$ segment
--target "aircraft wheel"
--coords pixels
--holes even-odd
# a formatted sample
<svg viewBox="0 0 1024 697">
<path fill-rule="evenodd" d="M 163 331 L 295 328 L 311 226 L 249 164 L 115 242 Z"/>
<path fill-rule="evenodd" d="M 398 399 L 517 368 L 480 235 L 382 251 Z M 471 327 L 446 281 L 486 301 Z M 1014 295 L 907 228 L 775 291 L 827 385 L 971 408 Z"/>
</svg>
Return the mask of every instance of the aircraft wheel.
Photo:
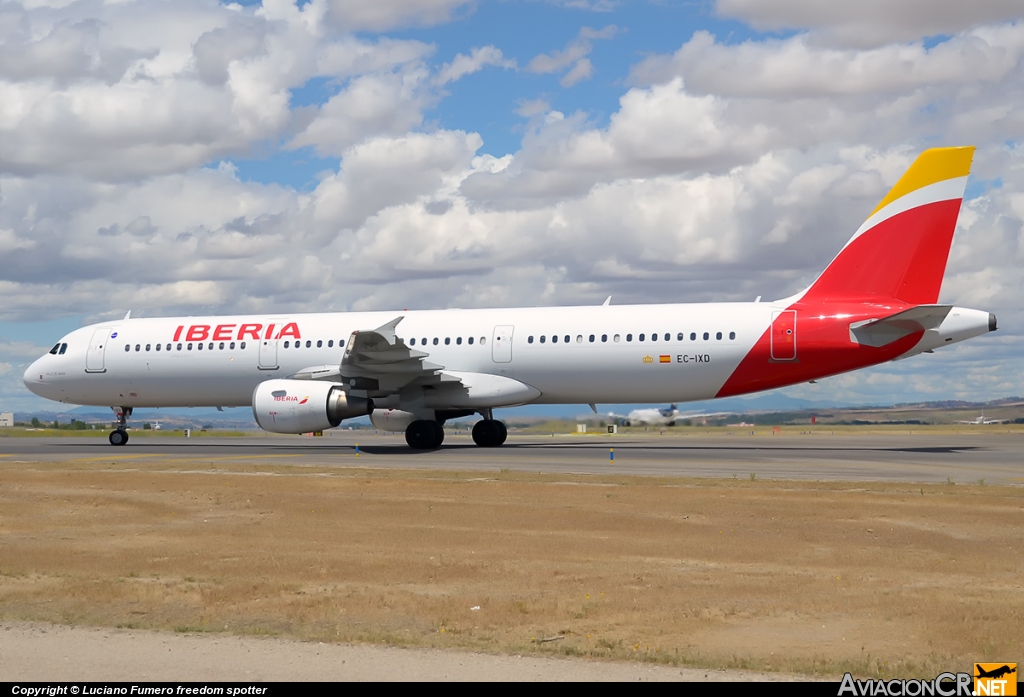
<svg viewBox="0 0 1024 697">
<path fill-rule="evenodd" d="M 116 446 L 123 446 L 129 441 L 129 437 L 126 431 L 118 429 L 110 433 L 109 438 L 110 444 Z"/>
<path fill-rule="evenodd" d="M 477 422 L 474 426 L 472 432 L 472 436 L 475 443 L 481 447 L 497 447 L 504 443 L 507 436 L 507 430 L 505 426 L 502 422 L 495 420 L 489 420 L 485 419 Z"/>
<path fill-rule="evenodd" d="M 416 450 L 421 450 L 436 449 L 440 446 L 444 436 L 443 429 L 436 421 L 418 420 L 411 423 L 406 430 L 406 440 L 409 446 Z"/>
</svg>

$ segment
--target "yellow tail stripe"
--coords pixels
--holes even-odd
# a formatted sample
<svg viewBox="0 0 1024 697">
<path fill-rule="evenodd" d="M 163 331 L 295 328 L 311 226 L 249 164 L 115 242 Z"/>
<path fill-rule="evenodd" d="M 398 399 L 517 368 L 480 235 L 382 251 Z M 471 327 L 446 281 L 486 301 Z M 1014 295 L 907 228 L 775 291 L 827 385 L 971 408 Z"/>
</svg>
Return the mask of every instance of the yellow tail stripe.
<svg viewBox="0 0 1024 697">
<path fill-rule="evenodd" d="M 975 147 L 970 146 L 929 149 L 922 153 L 885 197 L 872 213 L 872 215 L 900 197 L 924 187 L 942 181 L 969 175 Z"/>
</svg>

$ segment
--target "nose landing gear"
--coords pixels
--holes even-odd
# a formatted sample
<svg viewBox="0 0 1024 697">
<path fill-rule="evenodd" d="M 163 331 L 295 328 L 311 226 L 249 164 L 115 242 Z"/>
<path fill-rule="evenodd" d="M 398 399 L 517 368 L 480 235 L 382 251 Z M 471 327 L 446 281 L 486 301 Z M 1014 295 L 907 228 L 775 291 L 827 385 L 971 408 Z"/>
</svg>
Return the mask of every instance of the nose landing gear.
<svg viewBox="0 0 1024 697">
<path fill-rule="evenodd" d="M 123 446 L 128 442 L 129 438 L 126 428 L 127 422 L 133 411 L 132 407 L 111 407 L 117 418 L 117 428 L 109 434 L 109 443 L 114 446 Z"/>
</svg>

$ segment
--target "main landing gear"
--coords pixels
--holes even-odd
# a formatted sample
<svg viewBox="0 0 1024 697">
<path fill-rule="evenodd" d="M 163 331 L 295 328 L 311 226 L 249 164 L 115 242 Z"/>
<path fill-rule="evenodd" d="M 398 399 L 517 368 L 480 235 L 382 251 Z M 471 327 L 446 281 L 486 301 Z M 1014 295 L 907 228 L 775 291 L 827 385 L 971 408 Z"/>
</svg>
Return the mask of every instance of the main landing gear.
<svg viewBox="0 0 1024 697">
<path fill-rule="evenodd" d="M 491 419 L 484 419 L 475 424 L 472 431 L 472 436 L 475 443 L 481 447 L 497 447 L 502 445 L 507 438 L 507 429 L 503 422 Z"/>
<path fill-rule="evenodd" d="M 437 421 L 425 420 L 413 421 L 406 429 L 406 441 L 411 448 L 418 450 L 430 450 L 439 448 L 444 440 L 444 432 L 442 424 Z"/>
<path fill-rule="evenodd" d="M 109 441 L 112 446 L 123 446 L 128 442 L 129 438 L 126 428 L 127 422 L 133 411 L 132 407 L 111 407 L 117 416 L 117 427 L 109 436 Z"/>
<path fill-rule="evenodd" d="M 444 439 L 444 431 L 442 422 L 435 420 L 415 420 L 407 428 L 405 434 L 408 445 L 415 450 L 434 450 L 440 447 Z M 489 418 L 485 418 L 475 424 L 472 430 L 472 436 L 475 443 L 481 447 L 497 447 L 502 445 L 507 438 L 507 429 L 503 422 Z M 490 413 L 484 416 L 489 417 Z"/>
</svg>

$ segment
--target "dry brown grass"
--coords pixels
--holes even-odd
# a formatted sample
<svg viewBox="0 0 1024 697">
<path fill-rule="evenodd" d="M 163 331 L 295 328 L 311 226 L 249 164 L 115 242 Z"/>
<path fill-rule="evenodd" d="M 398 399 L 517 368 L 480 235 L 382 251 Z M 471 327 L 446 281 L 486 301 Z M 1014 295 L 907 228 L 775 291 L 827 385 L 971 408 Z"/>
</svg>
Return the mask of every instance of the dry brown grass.
<svg viewBox="0 0 1024 697">
<path fill-rule="evenodd" d="M 216 462 L 183 464 L 153 459 L 143 465 L 85 461 L 30 465 L 0 461 L 0 618 L 77 624 L 280 635 L 311 639 L 629 658 L 692 665 L 811 673 L 933 677 L 941 669 L 966 669 L 974 660 L 1014 660 L 1024 642 L 1024 563 L 1019 552 L 1024 534 L 1024 489 L 1016 487 L 659 479 L 601 476 L 389 471 Z"/>
</svg>

